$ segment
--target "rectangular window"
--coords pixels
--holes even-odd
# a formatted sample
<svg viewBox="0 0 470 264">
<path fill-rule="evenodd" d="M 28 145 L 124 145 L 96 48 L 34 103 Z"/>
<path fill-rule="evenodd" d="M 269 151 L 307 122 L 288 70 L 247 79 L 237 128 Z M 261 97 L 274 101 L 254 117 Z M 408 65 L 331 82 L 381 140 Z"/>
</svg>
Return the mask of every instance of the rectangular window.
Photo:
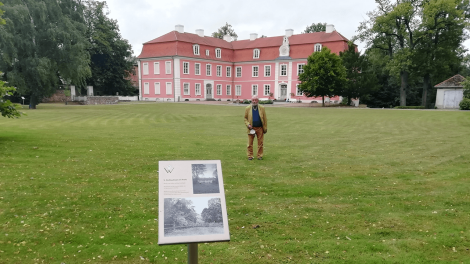
<svg viewBox="0 0 470 264">
<path fill-rule="evenodd" d="M 172 84 L 171 82 L 167 82 L 166 85 L 166 94 L 172 94 Z"/>
<path fill-rule="evenodd" d="M 171 74 L 171 61 L 166 61 L 165 64 L 165 70 L 166 74 Z"/>
<path fill-rule="evenodd" d="M 221 50 L 222 49 L 218 48 L 215 50 L 216 56 L 216 58 L 221 58 Z"/>
<path fill-rule="evenodd" d="M 195 75 L 200 75 L 200 68 L 201 64 L 199 63 L 195 63 Z"/>
<path fill-rule="evenodd" d="M 211 76 L 211 64 L 207 64 L 206 67 L 206 76 Z"/>
<path fill-rule="evenodd" d="M 184 95 L 189 95 L 190 93 L 190 88 L 189 83 L 184 83 L 183 85 L 183 89 Z"/>
<path fill-rule="evenodd" d="M 242 77 L 242 67 L 240 66 L 238 67 L 236 67 L 236 77 Z"/>
<path fill-rule="evenodd" d="M 218 65 L 216 67 L 216 75 L 220 77 L 221 77 L 221 74 L 222 66 Z"/>
<path fill-rule="evenodd" d="M 231 66 L 227 66 L 226 69 L 226 77 L 231 77 Z"/>
<path fill-rule="evenodd" d="M 159 82 L 155 82 L 154 85 L 154 90 L 156 95 L 160 94 L 160 84 Z"/>
<path fill-rule="evenodd" d="M 299 96 L 303 96 L 303 92 L 299 89 L 299 85 L 297 83 L 296 90 L 296 95 Z"/>
<path fill-rule="evenodd" d="M 236 96 L 241 96 L 241 85 L 236 85 L 236 90 L 235 93 L 236 91 Z"/>
<path fill-rule="evenodd" d="M 183 74 L 189 74 L 189 62 L 183 62 Z"/>
<path fill-rule="evenodd" d="M 216 88 L 217 95 L 222 95 L 222 85 L 217 85 Z"/>
<path fill-rule="evenodd" d="M 266 96 L 270 96 L 270 85 L 264 85 L 264 95 Z"/>
<path fill-rule="evenodd" d="M 302 74 L 303 72 L 304 74 L 304 69 L 303 68 L 304 64 L 298 64 L 298 75 Z"/>
<path fill-rule="evenodd" d="M 144 75 L 148 75 L 149 73 L 148 63 L 143 63 L 143 73 Z"/>
<path fill-rule="evenodd" d="M 286 64 L 282 64 L 281 67 L 280 75 L 283 76 L 287 76 L 287 66 Z"/>
<path fill-rule="evenodd" d="M 271 75 L 271 66 L 269 65 L 265 65 L 264 68 L 264 76 L 266 77 L 270 77 Z"/>
<path fill-rule="evenodd" d="M 154 74 L 160 74 L 160 66 L 159 62 L 154 62 Z"/>
<path fill-rule="evenodd" d="M 257 66 L 252 66 L 252 77 L 258 77 L 259 71 L 259 67 Z"/>
<path fill-rule="evenodd" d="M 231 95 L 231 85 L 227 85 L 226 88 L 226 95 Z"/>
<path fill-rule="evenodd" d="M 200 55 L 199 49 L 199 45 L 195 44 L 194 46 L 193 44 L 193 49 L 194 55 Z"/>
<path fill-rule="evenodd" d="M 200 90 L 201 84 L 197 83 L 195 85 L 195 94 L 197 95 L 201 95 L 201 88 Z"/>
<path fill-rule="evenodd" d="M 206 56 L 209 56 L 210 55 L 210 51 L 208 50 L 206 50 Z"/>
<path fill-rule="evenodd" d="M 258 94 L 258 85 L 252 85 L 252 96 L 257 96 Z"/>
<path fill-rule="evenodd" d="M 144 94 L 149 94 L 149 84 L 150 83 L 146 82 L 144 84 Z"/>
</svg>

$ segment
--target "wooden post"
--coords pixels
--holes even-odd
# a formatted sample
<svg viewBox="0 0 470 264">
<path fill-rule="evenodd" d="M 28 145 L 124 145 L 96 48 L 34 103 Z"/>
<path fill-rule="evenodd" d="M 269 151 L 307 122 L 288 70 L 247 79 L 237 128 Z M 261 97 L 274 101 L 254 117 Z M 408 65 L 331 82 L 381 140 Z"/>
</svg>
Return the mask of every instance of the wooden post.
<svg viewBox="0 0 470 264">
<path fill-rule="evenodd" d="M 198 264 L 198 243 L 191 243 L 189 244 L 188 245 L 188 264 Z"/>
</svg>

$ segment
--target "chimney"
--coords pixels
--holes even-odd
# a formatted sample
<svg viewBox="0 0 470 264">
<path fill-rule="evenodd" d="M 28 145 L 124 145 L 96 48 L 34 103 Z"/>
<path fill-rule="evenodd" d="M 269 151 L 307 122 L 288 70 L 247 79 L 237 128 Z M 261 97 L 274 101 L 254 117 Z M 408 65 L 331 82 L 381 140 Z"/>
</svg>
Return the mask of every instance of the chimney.
<svg viewBox="0 0 470 264">
<path fill-rule="evenodd" d="M 285 33 L 286 32 L 285 34 L 287 36 L 285 37 L 289 37 L 293 35 L 293 29 L 286 29 Z"/>
<path fill-rule="evenodd" d="M 228 42 L 231 42 L 232 41 L 232 37 L 231 36 L 227 34 L 227 35 L 224 36 L 223 39 Z"/>
<path fill-rule="evenodd" d="M 326 26 L 326 33 L 333 33 L 331 32 L 335 31 L 335 29 L 334 25 L 330 24 L 329 24 L 327 25 Z"/>
<path fill-rule="evenodd" d="M 184 26 L 182 25 L 176 25 L 175 27 L 175 31 L 179 32 L 180 33 L 184 33 Z"/>
<path fill-rule="evenodd" d="M 204 30 L 202 29 L 197 29 L 196 32 L 197 35 L 201 37 L 204 37 Z"/>
<path fill-rule="evenodd" d="M 250 41 L 252 41 L 258 38 L 258 34 L 256 33 L 251 33 L 250 36 Z"/>
</svg>

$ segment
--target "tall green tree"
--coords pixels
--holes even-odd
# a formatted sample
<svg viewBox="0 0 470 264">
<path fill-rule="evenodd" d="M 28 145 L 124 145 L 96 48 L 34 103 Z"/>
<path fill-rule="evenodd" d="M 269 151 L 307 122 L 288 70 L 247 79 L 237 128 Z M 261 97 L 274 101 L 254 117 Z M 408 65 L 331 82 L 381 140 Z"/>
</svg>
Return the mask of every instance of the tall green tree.
<svg viewBox="0 0 470 264">
<path fill-rule="evenodd" d="M 134 71 L 132 56 L 132 47 L 127 40 L 123 39 L 119 31 L 119 27 L 116 20 L 110 19 L 108 15 L 106 2 L 90 0 L 85 2 L 86 6 L 85 12 L 85 19 L 87 27 L 86 35 L 88 40 L 91 44 L 89 51 L 91 58 L 91 70 L 92 74 L 87 80 L 87 84 L 93 86 L 95 94 L 106 95 L 115 95 L 117 92 L 121 95 L 132 95 L 136 92 L 129 78 L 130 74 Z"/>
<path fill-rule="evenodd" d="M 226 24 L 218 29 L 217 32 L 213 32 L 211 36 L 215 38 L 224 39 L 222 38 L 226 35 L 229 35 L 235 38 L 239 37 L 238 36 L 235 32 L 231 25 L 226 22 Z"/>
<path fill-rule="evenodd" d="M 376 76 L 372 68 L 371 64 L 368 60 L 368 58 L 365 54 L 363 55 L 356 51 L 356 47 L 351 41 L 348 45 L 348 50 L 340 53 L 340 57 L 344 66 L 346 70 L 346 81 L 342 91 L 341 95 L 347 97 L 349 106 L 352 98 L 360 98 L 369 94 L 378 88 L 378 84 Z"/>
<path fill-rule="evenodd" d="M 6 86 L 5 82 L 1 80 L 0 81 L 0 114 L 4 117 L 12 118 L 16 118 L 20 117 L 22 113 L 17 110 L 17 105 L 13 104 L 10 100 L 5 97 L 10 96 L 11 96 L 16 89 L 14 87 L 10 87 Z M 0 76 L 4 75 L 0 71 Z"/>
<path fill-rule="evenodd" d="M 306 27 L 306 28 L 302 33 L 302 34 L 306 33 L 321 32 L 326 31 L 326 27 L 327 23 L 312 23 L 311 25 Z"/>
<path fill-rule="evenodd" d="M 4 25 L 6 23 L 4 19 L 2 19 L 2 14 L 3 16 L 4 11 L 0 9 L 0 25 Z M 0 2 L 0 7 L 4 5 L 2 4 L 4 3 Z"/>
<path fill-rule="evenodd" d="M 301 83 L 299 84 L 299 88 L 307 97 L 320 96 L 322 97 L 322 104 L 324 107 L 324 97 L 327 96 L 329 97 L 342 94 L 342 89 L 346 81 L 346 70 L 339 56 L 333 53 L 327 48 L 324 46 L 320 52 L 315 52 L 307 58 L 307 62 L 304 66 L 304 71 L 298 78 Z"/>
<path fill-rule="evenodd" d="M 89 54 L 87 50 L 89 43 L 85 37 L 86 28 L 83 18 L 83 6 L 79 0 L 5 0 L 2 8 L 6 22 L 5 26 L 0 27 L 0 48 L 2 55 L 0 59 L 0 70 L 4 71 L 6 79 L 9 83 L 17 88 L 17 92 L 30 98 L 30 107 L 34 109 L 41 99 L 54 93 L 58 86 L 67 84 L 84 85 L 86 77 L 90 76 L 89 59 Z"/>
</svg>

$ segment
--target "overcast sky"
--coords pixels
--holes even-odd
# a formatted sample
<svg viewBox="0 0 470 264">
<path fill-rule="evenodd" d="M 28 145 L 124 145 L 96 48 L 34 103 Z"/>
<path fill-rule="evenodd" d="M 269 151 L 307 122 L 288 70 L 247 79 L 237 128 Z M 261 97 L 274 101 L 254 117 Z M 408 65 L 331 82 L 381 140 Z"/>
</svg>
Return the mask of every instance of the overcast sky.
<svg viewBox="0 0 470 264">
<path fill-rule="evenodd" d="M 196 29 L 204 29 L 204 35 L 209 36 L 227 22 L 232 25 L 240 40 L 249 38 L 250 33 L 258 33 L 258 36 L 265 35 L 269 37 L 284 35 L 286 29 L 293 29 L 295 34 L 301 33 L 308 25 L 319 22 L 333 24 L 338 32 L 350 40 L 355 34 L 360 22 L 364 21 L 367 17 L 366 13 L 376 8 L 375 0 L 330 0 L 326 1 L 312 0 L 290 0 L 286 1 L 274 0 L 239 0 L 233 1 L 217 0 L 132 0 L 107 0 L 111 18 L 117 19 L 122 36 L 129 41 L 133 48 L 135 57 L 141 53 L 143 43 L 158 37 L 174 30 L 177 24 L 184 25 L 185 32 L 195 33 Z M 361 43 L 357 43 L 360 51 L 366 47 Z M 466 41 L 465 46 L 470 50 L 470 41 Z"/>
</svg>

